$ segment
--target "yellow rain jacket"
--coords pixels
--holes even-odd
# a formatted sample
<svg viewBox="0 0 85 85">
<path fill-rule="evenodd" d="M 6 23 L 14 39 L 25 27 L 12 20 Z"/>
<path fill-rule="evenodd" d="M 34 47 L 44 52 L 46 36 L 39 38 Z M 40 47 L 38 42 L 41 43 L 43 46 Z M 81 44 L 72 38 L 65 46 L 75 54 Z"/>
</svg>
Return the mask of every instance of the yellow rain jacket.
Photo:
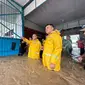
<svg viewBox="0 0 85 85">
<path fill-rule="evenodd" d="M 38 39 L 36 40 L 29 40 L 25 38 L 24 37 L 24 41 L 28 44 L 29 44 L 29 46 L 28 57 L 34 59 L 40 59 L 40 54 L 41 44 L 39 40 Z"/>
<path fill-rule="evenodd" d="M 59 71 L 60 69 L 61 59 L 62 45 L 62 39 L 60 35 L 59 31 L 55 30 L 57 31 L 54 31 L 50 34 L 47 36 L 44 46 L 43 57 L 43 65 L 49 69 L 50 70 L 54 70 L 50 68 L 50 64 L 53 63 L 51 64 L 55 64 L 55 68 L 54 71 Z"/>
</svg>

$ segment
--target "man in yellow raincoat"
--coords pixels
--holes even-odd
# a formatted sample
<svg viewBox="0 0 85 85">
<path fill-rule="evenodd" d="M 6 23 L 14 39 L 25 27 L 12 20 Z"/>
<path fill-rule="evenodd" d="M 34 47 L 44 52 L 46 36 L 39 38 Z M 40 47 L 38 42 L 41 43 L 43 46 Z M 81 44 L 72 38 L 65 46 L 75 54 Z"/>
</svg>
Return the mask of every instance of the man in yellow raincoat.
<svg viewBox="0 0 85 85">
<path fill-rule="evenodd" d="M 29 40 L 25 38 L 22 38 L 24 42 L 25 41 L 28 45 L 29 43 L 29 46 L 28 57 L 34 59 L 40 59 L 40 54 L 41 44 L 39 40 L 37 39 L 37 35 L 35 34 L 32 35 L 32 40 Z"/>
<path fill-rule="evenodd" d="M 45 30 L 48 35 L 46 38 L 44 46 L 43 55 L 43 65 L 49 69 L 50 70 L 56 71 L 60 71 L 61 58 L 62 46 L 62 39 L 58 30 L 53 31 L 54 29 L 53 25 L 47 25 Z"/>
</svg>

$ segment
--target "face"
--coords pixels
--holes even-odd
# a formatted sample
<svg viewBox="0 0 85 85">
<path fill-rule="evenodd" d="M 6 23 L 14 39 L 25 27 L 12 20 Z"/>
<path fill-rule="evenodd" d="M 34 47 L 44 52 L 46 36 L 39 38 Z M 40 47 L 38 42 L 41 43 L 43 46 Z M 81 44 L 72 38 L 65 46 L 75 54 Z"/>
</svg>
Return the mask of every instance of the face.
<svg viewBox="0 0 85 85">
<path fill-rule="evenodd" d="M 68 36 L 65 38 L 68 40 L 71 38 Z"/>
<path fill-rule="evenodd" d="M 84 30 L 84 34 L 85 36 L 85 32 Z"/>
<path fill-rule="evenodd" d="M 48 35 L 49 34 L 53 31 L 53 27 L 51 25 L 47 25 L 45 29 L 45 31 Z"/>
<path fill-rule="evenodd" d="M 33 34 L 32 37 L 33 40 L 36 40 L 37 39 L 37 35 L 35 34 Z"/>
<path fill-rule="evenodd" d="M 62 29 L 61 33 L 61 36 L 64 36 L 64 31 Z"/>
<path fill-rule="evenodd" d="M 31 37 L 28 39 L 31 40 Z"/>
</svg>

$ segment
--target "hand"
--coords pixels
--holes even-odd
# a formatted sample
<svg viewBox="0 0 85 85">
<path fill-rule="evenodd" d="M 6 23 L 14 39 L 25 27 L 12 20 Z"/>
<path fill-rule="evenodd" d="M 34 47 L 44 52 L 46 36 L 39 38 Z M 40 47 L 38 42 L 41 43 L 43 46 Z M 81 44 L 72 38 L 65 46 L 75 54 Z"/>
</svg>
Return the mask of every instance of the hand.
<svg viewBox="0 0 85 85">
<path fill-rule="evenodd" d="M 81 56 L 78 58 L 79 63 L 80 62 L 81 63 L 83 59 Z"/>
<path fill-rule="evenodd" d="M 55 69 L 55 64 L 51 63 L 50 66 L 51 69 Z"/>
<path fill-rule="evenodd" d="M 24 37 L 20 38 L 23 39 L 24 39 Z"/>
<path fill-rule="evenodd" d="M 43 50 L 43 46 L 41 46 L 41 50 Z"/>
</svg>

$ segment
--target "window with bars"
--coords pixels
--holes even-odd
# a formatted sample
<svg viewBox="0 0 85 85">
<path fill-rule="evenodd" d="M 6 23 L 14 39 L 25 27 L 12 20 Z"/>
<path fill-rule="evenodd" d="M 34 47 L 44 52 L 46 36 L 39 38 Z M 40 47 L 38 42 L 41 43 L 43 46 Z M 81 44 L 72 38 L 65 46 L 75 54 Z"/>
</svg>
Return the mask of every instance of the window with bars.
<svg viewBox="0 0 85 85">
<path fill-rule="evenodd" d="M 22 13 L 22 8 L 15 4 L 13 4 L 12 0 L 0 0 L 0 37 L 6 37 L 11 38 L 9 37 L 16 38 L 21 38 L 18 36 L 22 36 L 22 28 L 23 30 L 22 22 L 22 18 L 23 14 L 22 16 L 23 11 Z"/>
</svg>

